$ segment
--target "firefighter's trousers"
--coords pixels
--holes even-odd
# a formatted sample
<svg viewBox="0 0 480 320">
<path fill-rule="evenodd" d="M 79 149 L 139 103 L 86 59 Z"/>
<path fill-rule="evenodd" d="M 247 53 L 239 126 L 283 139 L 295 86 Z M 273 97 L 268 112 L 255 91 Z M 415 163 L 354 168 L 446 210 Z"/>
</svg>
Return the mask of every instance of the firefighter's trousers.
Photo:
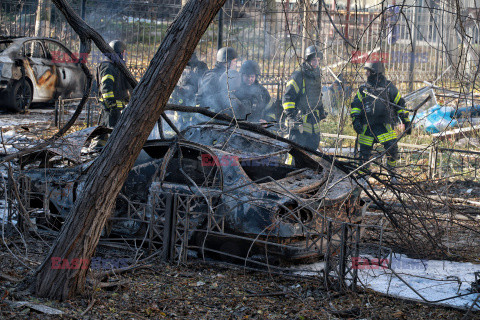
<svg viewBox="0 0 480 320">
<path fill-rule="evenodd" d="M 377 124 L 375 125 L 364 125 L 362 134 L 360 134 L 358 140 L 360 147 L 360 159 L 362 164 L 366 162 L 370 159 L 374 143 L 380 143 L 385 147 L 387 158 L 387 169 L 392 172 L 394 171 L 397 164 L 398 152 L 398 147 L 396 143 L 397 135 L 390 124 Z M 362 168 L 368 168 L 368 165 Z M 361 169 L 359 173 L 363 173 Z"/>
<path fill-rule="evenodd" d="M 310 133 L 304 131 L 302 134 L 299 129 L 295 128 L 291 128 L 288 138 L 290 140 L 297 143 L 302 146 L 313 149 L 313 150 L 317 150 L 320 140 L 320 134 L 318 133 Z"/>
</svg>

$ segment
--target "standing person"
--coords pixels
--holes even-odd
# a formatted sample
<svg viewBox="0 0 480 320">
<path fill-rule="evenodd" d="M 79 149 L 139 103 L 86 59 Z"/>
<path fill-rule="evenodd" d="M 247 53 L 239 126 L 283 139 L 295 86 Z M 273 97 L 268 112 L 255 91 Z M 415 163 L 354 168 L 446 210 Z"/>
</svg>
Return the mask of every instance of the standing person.
<svg viewBox="0 0 480 320">
<path fill-rule="evenodd" d="M 236 119 L 247 119 L 252 122 L 259 121 L 265 121 L 272 105 L 272 100 L 268 91 L 264 86 L 259 83 L 258 78 L 260 74 L 260 69 L 257 63 L 252 60 L 247 60 L 242 65 L 240 69 L 240 78 L 239 85 L 231 91 L 232 95 L 227 96 L 226 99 L 232 98 L 231 103 Z M 228 88 L 223 88 L 222 92 L 227 94 L 230 87 Z M 221 81 L 223 85 L 225 81 Z"/>
<path fill-rule="evenodd" d="M 129 101 L 131 92 L 133 89 L 127 79 L 115 65 L 110 60 L 101 62 L 97 69 L 97 82 L 99 85 L 99 99 L 104 109 L 103 124 L 107 127 L 114 128 L 118 121 L 123 110 Z M 126 44 L 119 40 L 114 40 L 109 44 L 114 50 L 117 56 L 113 56 L 111 60 L 116 60 L 125 63 Z"/>
<path fill-rule="evenodd" d="M 217 61 L 215 67 L 204 74 L 200 82 L 198 92 L 195 100 L 197 106 L 204 107 L 210 107 L 213 111 L 218 112 L 224 109 L 227 106 L 221 106 L 221 88 L 219 80 L 222 74 L 235 66 L 235 61 L 237 57 L 236 51 L 230 47 L 224 47 L 218 50 L 216 60 Z"/>
<path fill-rule="evenodd" d="M 366 70 L 367 82 L 359 87 L 359 89 L 351 105 L 351 116 L 354 129 L 358 135 L 358 140 L 360 147 L 360 159 L 362 164 L 369 160 L 373 147 L 373 143 L 382 143 L 387 153 L 387 168 L 390 172 L 392 176 L 392 183 L 396 182 L 394 175 L 398 153 L 398 147 L 396 143 L 397 135 L 393 127 L 399 117 L 406 129 L 406 134 L 411 134 L 412 127 L 410 123 L 408 111 L 404 109 L 405 105 L 405 101 L 398 90 L 392 82 L 387 80 L 384 74 L 385 69 L 383 63 L 379 62 L 367 62 L 364 67 Z"/>
<path fill-rule="evenodd" d="M 188 63 L 179 80 L 172 95 L 172 99 L 174 103 L 187 106 L 195 106 L 195 97 L 198 91 L 199 83 L 203 76 L 208 70 L 206 63 L 198 59 L 195 53 L 193 53 L 191 58 Z"/>
<path fill-rule="evenodd" d="M 294 72 L 287 83 L 285 93 L 283 99 L 283 108 L 286 115 L 289 129 L 288 139 L 306 147 L 317 150 L 320 140 L 320 129 L 319 124 L 321 120 L 326 118 L 326 116 L 322 102 L 322 78 L 319 66 L 320 60 L 323 58 L 320 49 L 316 46 L 309 46 L 305 52 L 305 59 L 300 68 Z"/>
</svg>

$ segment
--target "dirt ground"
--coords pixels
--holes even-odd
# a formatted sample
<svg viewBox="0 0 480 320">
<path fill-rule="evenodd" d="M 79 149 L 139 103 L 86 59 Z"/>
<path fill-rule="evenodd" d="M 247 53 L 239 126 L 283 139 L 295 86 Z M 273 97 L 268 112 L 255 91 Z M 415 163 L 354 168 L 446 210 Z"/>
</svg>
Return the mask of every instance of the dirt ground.
<svg viewBox="0 0 480 320">
<path fill-rule="evenodd" d="M 6 249 L 3 242 L 0 251 L 0 297 L 0 319 L 187 319 L 387 319 L 461 319 L 466 312 L 386 297 L 371 291 L 339 294 L 333 291 L 325 291 L 317 279 L 288 278 L 261 272 L 248 271 L 240 267 L 234 268 L 198 262 L 190 263 L 186 265 L 169 265 L 157 260 L 149 261 L 145 267 L 135 269 L 125 273 L 104 278 L 98 283 L 99 271 L 90 272 L 90 280 L 84 295 L 70 300 L 61 302 L 37 298 L 18 290 L 16 279 L 22 278 L 28 274 L 28 269 L 18 262 Z M 40 263 L 51 241 L 43 242 L 37 239 L 29 239 L 28 244 L 28 260 L 26 264 L 32 268 Z M 14 307 L 12 301 L 27 301 L 64 311 L 62 316 L 47 315 L 26 306 Z M 95 256 L 104 258 L 121 257 L 129 257 L 132 253 L 110 248 L 99 246 Z M 20 250 L 22 241 L 17 237 L 5 237 L 5 242 L 11 249 L 16 245 Z M 14 253 L 19 256 L 24 256 L 25 251 L 12 249 Z M 479 320 L 480 315 L 472 315 Z"/>
</svg>

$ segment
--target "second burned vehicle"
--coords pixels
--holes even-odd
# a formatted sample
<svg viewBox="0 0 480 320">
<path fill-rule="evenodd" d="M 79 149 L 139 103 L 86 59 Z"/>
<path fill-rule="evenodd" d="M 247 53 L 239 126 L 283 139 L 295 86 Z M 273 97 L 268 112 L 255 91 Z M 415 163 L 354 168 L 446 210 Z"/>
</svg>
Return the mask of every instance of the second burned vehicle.
<svg viewBox="0 0 480 320">
<path fill-rule="evenodd" d="M 150 140 L 146 142 L 121 192 L 111 224 L 110 234 L 141 238 L 152 233 L 152 221 L 161 225 L 175 219 L 177 228 L 183 228 L 185 240 L 191 248 L 206 252 L 230 252 L 240 256 L 260 254 L 277 258 L 284 261 L 301 261 L 323 255 L 321 235 L 325 230 L 325 223 L 329 218 L 356 223 L 362 222 L 362 210 L 359 197 L 360 190 L 346 174 L 328 162 L 289 145 L 256 133 L 221 124 L 205 124 L 188 127 L 182 134 L 184 138 Z M 62 158 L 79 164 L 72 167 L 32 169 L 23 172 L 30 186 L 30 207 L 41 209 L 45 203 L 49 203 L 49 210 L 39 211 L 44 217 L 49 214 L 61 218 L 70 213 L 76 193 L 81 192 L 82 180 L 89 169 L 90 164 L 80 159 L 80 151 L 101 128 L 77 133 L 74 145 Z M 51 149 L 29 156 L 28 163 L 42 158 L 42 166 L 58 165 L 62 151 Z M 284 165 L 289 154 L 294 158 L 294 165 Z M 179 195 L 178 203 L 167 202 L 173 195 Z M 124 219 L 132 216 L 131 211 L 137 211 L 135 218 Z M 190 205 L 181 207 L 188 200 Z"/>
<path fill-rule="evenodd" d="M 86 76 L 81 67 L 81 62 L 63 44 L 56 40 L 48 38 L 32 37 L 2 38 L 0 35 L 0 110 L 7 110 L 17 112 L 27 110 L 32 103 L 53 103 L 58 97 L 69 98 L 79 98 L 83 96 L 83 90 L 86 83 Z"/>
</svg>

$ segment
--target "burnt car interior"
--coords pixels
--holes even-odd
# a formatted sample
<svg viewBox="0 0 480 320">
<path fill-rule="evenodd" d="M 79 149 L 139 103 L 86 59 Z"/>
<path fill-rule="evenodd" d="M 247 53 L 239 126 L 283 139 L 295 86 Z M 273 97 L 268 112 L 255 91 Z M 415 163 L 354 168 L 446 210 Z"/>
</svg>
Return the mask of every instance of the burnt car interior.
<svg viewBox="0 0 480 320">
<path fill-rule="evenodd" d="M 47 57 L 44 49 L 40 41 L 29 41 L 24 44 L 23 51 L 23 56 L 30 58 L 39 58 L 46 59 Z"/>
<path fill-rule="evenodd" d="M 203 150 L 194 146 L 187 146 L 181 143 L 177 144 L 165 145 L 165 142 L 157 142 L 153 140 L 146 143 L 144 147 L 145 152 L 153 158 L 160 158 L 164 161 L 168 161 L 164 176 L 159 177 L 161 181 L 178 184 L 192 185 L 200 187 L 221 187 L 220 168 L 213 162 L 209 160 L 214 160 L 214 156 L 210 154 L 207 150 Z M 156 178 L 159 175 L 155 174 Z"/>
</svg>

